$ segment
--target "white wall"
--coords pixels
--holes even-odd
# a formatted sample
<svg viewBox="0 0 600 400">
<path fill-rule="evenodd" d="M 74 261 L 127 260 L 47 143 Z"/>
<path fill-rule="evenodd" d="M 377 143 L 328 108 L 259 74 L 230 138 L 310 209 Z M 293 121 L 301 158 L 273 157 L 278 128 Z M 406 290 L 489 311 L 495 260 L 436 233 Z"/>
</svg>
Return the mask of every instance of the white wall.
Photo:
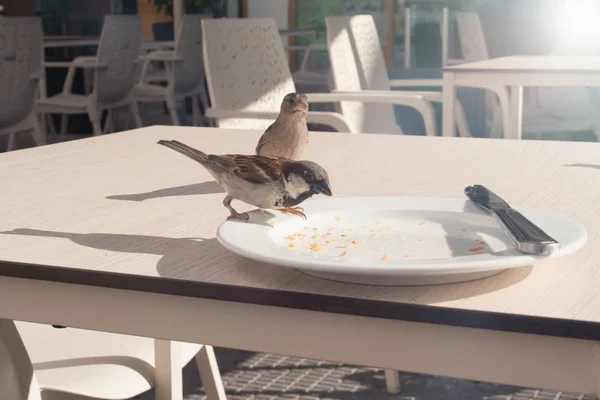
<svg viewBox="0 0 600 400">
<path fill-rule="evenodd" d="M 248 18 L 274 18 L 279 29 L 288 29 L 288 8 L 289 4 L 288 0 L 248 0 Z"/>
</svg>

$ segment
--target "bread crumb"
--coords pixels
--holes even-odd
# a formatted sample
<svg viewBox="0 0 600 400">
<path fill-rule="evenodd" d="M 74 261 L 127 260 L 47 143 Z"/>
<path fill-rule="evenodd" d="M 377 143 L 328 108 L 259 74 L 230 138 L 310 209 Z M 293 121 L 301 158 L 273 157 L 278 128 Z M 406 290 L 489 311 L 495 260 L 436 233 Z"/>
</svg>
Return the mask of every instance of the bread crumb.
<svg viewBox="0 0 600 400">
<path fill-rule="evenodd" d="M 296 246 L 292 243 L 289 243 L 288 246 L 289 248 L 293 248 Z"/>
<path fill-rule="evenodd" d="M 468 251 L 473 254 L 481 254 L 483 247 L 481 246 L 479 247 L 473 248 L 469 248 Z"/>
<path fill-rule="evenodd" d="M 319 235 L 315 234 L 311 236 L 312 239 L 316 239 L 319 237 L 317 236 Z"/>
<path fill-rule="evenodd" d="M 343 237 L 347 237 L 349 235 L 347 234 L 342 234 L 339 236 Z"/>
<path fill-rule="evenodd" d="M 287 240 L 295 240 L 296 235 L 289 235 L 284 238 Z"/>
<path fill-rule="evenodd" d="M 388 259 L 387 255 L 384 254 L 382 257 L 382 261 L 387 261 Z"/>
<path fill-rule="evenodd" d="M 416 242 L 419 243 L 424 243 L 424 240 L 422 239 L 420 239 Z"/>
<path fill-rule="evenodd" d="M 347 252 L 345 251 L 337 255 L 340 257 L 342 257 L 346 256 Z"/>
<path fill-rule="evenodd" d="M 381 222 L 379 221 L 376 222 L 377 225 L 381 225 Z"/>
<path fill-rule="evenodd" d="M 365 242 L 362 240 L 354 240 L 350 243 L 353 245 L 363 244 Z"/>
<path fill-rule="evenodd" d="M 315 227 L 311 229 L 314 231 L 317 231 L 318 229 L 319 228 Z"/>
<path fill-rule="evenodd" d="M 384 242 L 388 241 L 391 239 L 388 237 L 384 239 Z"/>
<path fill-rule="evenodd" d="M 312 243 L 314 244 L 310 244 L 309 246 L 313 252 L 320 252 L 324 250 L 323 246 L 322 248 L 318 243 Z"/>
<path fill-rule="evenodd" d="M 338 221 L 342 220 L 341 219 L 341 218 L 337 216 L 334 218 Z"/>
<path fill-rule="evenodd" d="M 328 231 L 332 231 L 336 228 L 333 227 L 329 227 Z"/>
<path fill-rule="evenodd" d="M 404 258 L 412 258 L 412 256 L 410 255 L 404 255 Z"/>
</svg>

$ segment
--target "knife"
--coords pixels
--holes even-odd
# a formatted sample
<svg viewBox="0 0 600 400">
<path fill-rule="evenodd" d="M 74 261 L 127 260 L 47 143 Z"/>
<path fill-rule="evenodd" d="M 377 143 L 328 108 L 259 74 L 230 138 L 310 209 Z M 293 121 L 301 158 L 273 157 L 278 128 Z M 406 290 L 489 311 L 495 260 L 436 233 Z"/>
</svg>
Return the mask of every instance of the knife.
<svg viewBox="0 0 600 400">
<path fill-rule="evenodd" d="M 560 248 L 560 244 L 532 222 L 510 206 L 508 203 L 485 187 L 481 185 L 474 185 L 465 188 L 465 194 L 472 202 L 491 213 L 494 218 L 500 225 L 516 245 L 518 250 L 524 253 L 538 255 L 548 256 L 557 252 Z"/>
</svg>

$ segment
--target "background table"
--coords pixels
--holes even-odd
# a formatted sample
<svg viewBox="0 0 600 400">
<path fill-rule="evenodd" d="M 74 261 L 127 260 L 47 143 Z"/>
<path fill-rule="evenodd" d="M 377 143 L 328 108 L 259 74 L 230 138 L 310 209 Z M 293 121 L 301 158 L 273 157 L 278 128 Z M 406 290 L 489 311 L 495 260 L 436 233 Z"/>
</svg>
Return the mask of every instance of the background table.
<svg viewBox="0 0 600 400">
<path fill-rule="evenodd" d="M 443 107 L 443 136 L 454 136 L 454 107 L 456 87 L 461 86 L 494 85 L 502 85 L 510 87 L 510 107 L 509 114 L 510 126 L 504 128 L 504 138 L 521 139 L 523 94 L 523 86 L 546 87 L 571 86 L 600 86 L 600 57 L 534 56 L 510 56 L 463 64 L 444 68 L 443 89 L 444 94 Z"/>
<path fill-rule="evenodd" d="M 247 260 L 225 251 L 214 238 L 217 227 L 226 217 L 222 190 L 199 165 L 179 154 L 156 144 L 158 139 L 177 139 L 211 153 L 252 152 L 261 132 L 160 126 L 0 154 L 0 318 L 30 321 L 329 360 L 493 382 L 587 393 L 599 393 L 600 339 L 600 200 L 600 144 L 327 133 L 312 133 L 306 156 L 329 170 L 334 196 L 438 196 L 462 198 L 465 185 L 483 183 L 511 202 L 562 214 L 583 224 L 590 235 L 588 245 L 572 256 L 505 272 L 485 280 L 433 287 L 381 287 L 346 284 L 312 278 L 296 271 Z"/>
</svg>

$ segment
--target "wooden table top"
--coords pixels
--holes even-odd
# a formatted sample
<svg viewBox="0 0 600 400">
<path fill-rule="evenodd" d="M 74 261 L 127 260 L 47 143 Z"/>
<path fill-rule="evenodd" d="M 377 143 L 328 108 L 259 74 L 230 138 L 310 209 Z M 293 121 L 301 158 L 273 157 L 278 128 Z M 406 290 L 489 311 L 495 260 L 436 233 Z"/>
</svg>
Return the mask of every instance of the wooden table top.
<svg viewBox="0 0 600 400">
<path fill-rule="evenodd" d="M 452 72 L 464 72 L 468 71 L 489 72 L 495 72 L 499 71 L 506 72 L 510 71 L 529 72 L 570 72 L 581 73 L 600 72 L 600 56 L 508 56 L 473 62 L 469 62 L 458 65 L 445 67 L 443 71 Z"/>
<path fill-rule="evenodd" d="M 156 144 L 158 139 L 177 139 L 210 153 L 251 153 L 261 132 L 204 128 L 155 126 L 116 134 L 0 154 L 0 275 L 102 286 L 406 320 L 572 337 L 600 339 L 600 144 L 384 135 L 358 135 L 312 132 L 306 156 L 328 169 L 335 196 L 437 196 L 462 198 L 465 185 L 483 183 L 510 202 L 561 214 L 581 223 L 589 233 L 587 246 L 571 256 L 509 271 L 479 281 L 431 287 L 386 287 L 354 285 L 317 279 L 292 270 L 250 261 L 227 252 L 215 239 L 216 229 L 228 214 L 222 205 L 223 191 L 201 166 L 181 155 Z"/>
</svg>

